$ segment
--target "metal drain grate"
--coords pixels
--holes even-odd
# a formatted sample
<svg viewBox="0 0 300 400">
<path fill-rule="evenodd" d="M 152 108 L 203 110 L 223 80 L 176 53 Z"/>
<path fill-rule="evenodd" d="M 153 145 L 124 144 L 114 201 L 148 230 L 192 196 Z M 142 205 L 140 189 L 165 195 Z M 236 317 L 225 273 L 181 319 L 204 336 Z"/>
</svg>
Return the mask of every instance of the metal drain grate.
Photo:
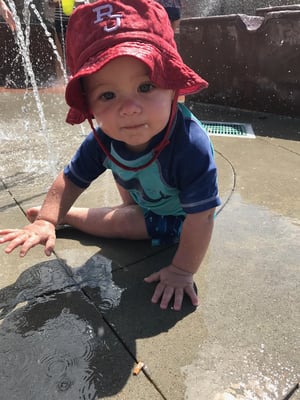
<svg viewBox="0 0 300 400">
<path fill-rule="evenodd" d="M 222 136 L 238 137 L 249 138 L 256 138 L 251 124 L 246 123 L 220 122 L 206 121 L 202 121 L 202 124 L 206 130 L 209 135 Z"/>
</svg>

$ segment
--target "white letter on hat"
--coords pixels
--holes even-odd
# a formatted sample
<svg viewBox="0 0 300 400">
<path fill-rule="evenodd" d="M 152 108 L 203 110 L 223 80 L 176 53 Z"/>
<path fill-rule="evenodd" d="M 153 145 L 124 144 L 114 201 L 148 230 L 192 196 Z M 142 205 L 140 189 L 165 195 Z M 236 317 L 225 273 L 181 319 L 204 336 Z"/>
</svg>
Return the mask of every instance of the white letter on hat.
<svg viewBox="0 0 300 400">
<path fill-rule="evenodd" d="M 92 11 L 96 13 L 97 16 L 95 21 L 93 22 L 96 24 L 103 21 L 104 17 L 108 17 L 110 19 L 115 19 L 116 21 L 115 25 L 111 27 L 106 26 L 104 27 L 104 31 L 109 32 L 113 31 L 119 28 L 121 24 L 121 21 L 122 15 L 118 14 L 112 14 L 113 10 L 113 8 L 111 4 L 105 4 L 107 5 L 102 5 L 98 7 L 95 7 Z"/>
</svg>

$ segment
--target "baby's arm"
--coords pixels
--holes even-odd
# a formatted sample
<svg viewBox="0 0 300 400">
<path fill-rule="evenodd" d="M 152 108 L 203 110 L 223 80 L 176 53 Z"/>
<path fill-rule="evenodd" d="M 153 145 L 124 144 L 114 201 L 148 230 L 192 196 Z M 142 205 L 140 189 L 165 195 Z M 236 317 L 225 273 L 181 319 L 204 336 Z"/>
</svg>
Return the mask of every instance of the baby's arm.
<svg viewBox="0 0 300 400">
<path fill-rule="evenodd" d="M 4 235 L 0 239 L 0 243 L 10 242 L 4 251 L 8 254 L 12 252 L 16 247 L 21 246 L 20 252 L 20 256 L 25 256 L 30 249 L 38 244 L 45 244 L 45 255 L 50 256 L 54 248 L 56 236 L 55 233 L 55 228 L 63 219 L 69 209 L 78 197 L 84 190 L 75 185 L 61 172 L 53 183 L 48 192 L 38 215 L 35 221 L 21 229 L 6 229 L 0 231 L 0 235 Z"/>
<path fill-rule="evenodd" d="M 189 296 L 193 305 L 198 306 L 198 298 L 194 288 L 193 276 L 197 271 L 200 265 L 203 260 L 210 242 L 213 229 L 215 208 L 195 214 L 188 214 L 183 224 L 179 245 L 172 261 L 172 264 L 151 275 L 144 280 L 147 282 L 159 281 L 152 298 L 152 303 L 157 303 L 161 297 L 160 307 L 164 309 L 168 307 L 170 300 L 174 295 L 174 310 L 180 310 L 185 292 Z"/>
<path fill-rule="evenodd" d="M 0 14 L 5 20 L 9 26 L 11 30 L 12 31 L 14 32 L 16 28 L 16 25 L 12 14 L 10 10 L 7 6 L 4 0 L 0 0 Z"/>
</svg>

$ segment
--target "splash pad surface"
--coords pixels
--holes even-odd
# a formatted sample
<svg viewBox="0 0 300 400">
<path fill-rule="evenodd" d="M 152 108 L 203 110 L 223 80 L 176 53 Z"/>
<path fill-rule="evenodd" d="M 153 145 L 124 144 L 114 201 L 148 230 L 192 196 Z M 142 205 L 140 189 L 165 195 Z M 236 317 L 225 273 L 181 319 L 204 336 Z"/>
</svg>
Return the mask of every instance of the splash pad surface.
<svg viewBox="0 0 300 400">
<path fill-rule="evenodd" d="M 201 305 L 196 311 L 186 301 L 182 312 L 162 311 L 150 302 L 153 289 L 142 282 L 145 276 L 169 263 L 176 248 L 152 248 L 147 241 L 135 242 L 94 238 L 68 228 L 57 232 L 56 252 L 49 259 L 44 256 L 42 246 L 34 248 L 27 257 L 20 259 L 17 253 L 8 256 L 0 251 L 0 383 L 2 396 L 9 398 L 44 399 L 63 398 L 69 400 L 90 398 L 143 399 L 147 392 L 147 399 L 197 400 L 254 399 L 281 400 L 299 380 L 300 365 L 297 350 L 300 346 L 298 271 L 299 265 L 299 185 L 300 119 L 192 103 L 190 107 L 200 119 L 211 121 L 250 122 L 256 135 L 255 140 L 220 137 L 212 138 L 216 152 L 220 189 L 223 205 L 218 217 L 210 249 L 201 268 L 195 277 Z M 1 227 L 22 227 L 26 222 L 24 212 L 28 207 L 40 204 L 55 174 L 63 168 L 89 130 L 89 126 L 73 127 L 64 123 L 67 110 L 62 86 L 38 90 L 40 101 L 39 108 L 32 90 L 0 90 L 1 121 L 0 126 L 0 193 Z M 111 175 L 106 173 L 78 199 L 78 206 L 96 206 L 118 204 L 120 200 Z M 139 360 L 148 368 L 136 377 L 132 373 Z M 300 398 L 297 389 L 291 400 Z"/>
<path fill-rule="evenodd" d="M 124 399 L 141 398 L 147 393 L 147 399 L 157 400 L 162 398 L 212 400 L 228 398 L 229 394 L 235 399 L 281 399 L 299 379 L 299 358 L 295 349 L 299 347 L 299 293 L 297 289 L 299 258 L 299 185 L 294 184 L 299 176 L 299 120 L 265 114 L 260 114 L 191 103 L 190 108 L 203 120 L 246 121 L 252 124 L 256 139 L 213 137 L 219 171 L 220 193 L 225 205 L 218 216 L 211 246 L 203 265 L 195 277 L 201 304 L 196 311 L 186 302 L 182 312 L 162 311 L 150 302 L 153 288 L 143 283 L 144 276 L 170 262 L 176 248 L 152 248 L 147 241 L 135 242 L 94 238 L 69 229 L 59 231 L 54 255 L 46 259 L 40 245 L 21 260 L 17 253 L 8 256 L 0 251 L 0 301 L 1 305 L 0 344 L 1 391 L 6 398 L 52 399 L 54 394 L 64 399 L 85 398 Z M 48 152 L 32 92 L 8 90 L 0 92 L 1 119 L 0 129 L 1 177 L 0 205 L 1 209 L 1 227 L 22 227 L 26 222 L 22 210 L 40 203 L 52 179 L 49 169 Z M 71 127 L 64 122 L 67 109 L 62 90 L 40 90 L 52 155 L 57 172 L 63 167 L 88 131 L 88 127 Z M 107 173 L 80 197 L 78 204 L 92 206 L 118 204 L 119 198 L 111 176 Z M 142 372 L 136 377 L 132 373 L 138 360 L 147 366 L 150 379 Z M 299 395 L 296 390 L 292 398 L 296 400 Z"/>
</svg>

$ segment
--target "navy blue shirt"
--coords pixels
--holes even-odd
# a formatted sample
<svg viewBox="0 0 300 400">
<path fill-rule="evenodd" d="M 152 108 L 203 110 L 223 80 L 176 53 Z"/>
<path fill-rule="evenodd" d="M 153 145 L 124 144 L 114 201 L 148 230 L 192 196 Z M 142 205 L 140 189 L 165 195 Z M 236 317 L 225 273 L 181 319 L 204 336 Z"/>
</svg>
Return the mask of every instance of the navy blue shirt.
<svg viewBox="0 0 300 400">
<path fill-rule="evenodd" d="M 173 215 L 177 216 L 200 212 L 219 206 L 221 202 L 218 194 L 217 173 L 212 146 L 209 138 L 201 124 L 191 112 L 183 105 L 179 104 L 175 123 L 169 138 L 170 142 L 154 162 L 144 169 L 136 171 L 128 171 L 118 166 L 106 156 L 98 144 L 92 132 L 87 136 L 64 171 L 65 175 L 76 185 L 82 188 L 86 188 L 107 169 L 111 169 L 115 179 L 123 188 L 129 192 L 134 200 L 145 212 L 149 210 L 159 215 Z M 165 131 L 161 132 L 152 139 L 144 152 L 136 153 L 129 151 L 124 142 L 111 139 L 98 127 L 97 134 L 108 151 L 121 163 L 131 167 L 143 165 L 152 158 L 154 148 L 164 137 Z"/>
</svg>

